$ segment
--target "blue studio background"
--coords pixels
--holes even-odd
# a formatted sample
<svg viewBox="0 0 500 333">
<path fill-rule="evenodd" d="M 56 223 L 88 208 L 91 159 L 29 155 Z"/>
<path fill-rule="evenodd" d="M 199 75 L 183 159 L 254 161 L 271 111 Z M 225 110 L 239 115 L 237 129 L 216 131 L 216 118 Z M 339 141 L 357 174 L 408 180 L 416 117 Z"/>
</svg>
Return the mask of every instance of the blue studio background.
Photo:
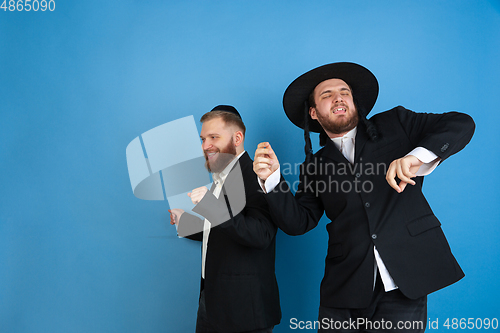
<svg viewBox="0 0 500 333">
<path fill-rule="evenodd" d="M 283 164 L 303 162 L 303 133 L 287 120 L 282 108 L 282 94 L 291 81 L 309 69 L 334 61 L 353 61 L 368 67 L 379 79 L 380 93 L 373 114 L 400 105 L 416 111 L 437 112 L 456 110 L 468 113 L 476 120 L 477 132 L 469 145 L 426 178 L 424 190 L 466 275 L 465 279 L 429 296 L 429 319 L 439 321 L 441 332 L 446 318 L 500 318 L 499 253 L 499 150 L 500 4 L 499 0 L 463 1 L 426 0 L 361 1 L 183 1 L 55 1 L 55 11 L 21 12 L 0 9 L 0 332 L 194 332 L 200 273 L 200 245 L 177 238 L 170 224 L 166 201 L 143 201 L 132 196 L 124 150 L 131 140 L 153 127 L 191 114 L 198 118 L 217 104 L 233 104 L 242 114 L 248 129 L 245 147 L 252 156 L 258 142 L 270 141 Z M 284 318 L 274 332 L 290 332 L 290 319 L 316 320 L 327 240 L 323 222 L 317 228 L 300 238 L 278 233 L 276 267 Z M 295 182 L 297 174 L 290 174 L 287 179 Z M 314 148 L 318 150 L 318 139 L 313 137 Z"/>
</svg>

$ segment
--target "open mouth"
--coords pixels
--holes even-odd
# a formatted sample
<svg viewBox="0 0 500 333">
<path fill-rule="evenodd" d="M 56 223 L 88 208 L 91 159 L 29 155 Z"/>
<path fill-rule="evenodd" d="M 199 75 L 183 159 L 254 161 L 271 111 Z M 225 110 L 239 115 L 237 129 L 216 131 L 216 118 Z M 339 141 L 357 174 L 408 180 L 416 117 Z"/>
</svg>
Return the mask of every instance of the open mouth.
<svg viewBox="0 0 500 333">
<path fill-rule="evenodd" d="M 348 111 L 347 110 L 344 106 L 338 106 L 340 107 L 335 107 L 333 110 L 333 114 L 344 114 Z"/>
<path fill-rule="evenodd" d="M 205 153 L 208 160 L 213 160 L 217 157 L 218 153 L 219 152 L 207 152 Z"/>
</svg>

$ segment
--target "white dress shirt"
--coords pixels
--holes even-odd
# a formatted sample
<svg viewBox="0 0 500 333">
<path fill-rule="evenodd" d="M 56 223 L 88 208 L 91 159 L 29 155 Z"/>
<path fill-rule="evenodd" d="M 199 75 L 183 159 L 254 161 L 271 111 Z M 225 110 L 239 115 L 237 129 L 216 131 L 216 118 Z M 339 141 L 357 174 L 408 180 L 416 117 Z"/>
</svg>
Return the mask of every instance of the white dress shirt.
<svg viewBox="0 0 500 333">
<path fill-rule="evenodd" d="M 437 166 L 440 160 L 437 155 L 423 147 L 417 147 L 405 156 L 412 155 L 416 157 L 424 163 L 415 174 L 418 176 L 424 176 L 430 174 Z M 357 127 L 356 127 L 341 137 L 331 139 L 335 145 L 352 165 L 355 154 L 355 139 L 357 131 Z M 374 247 L 375 266 L 374 269 L 374 288 L 375 286 L 377 270 L 379 270 L 385 291 L 390 291 L 398 288 L 386 267 L 380 255 L 375 246 Z M 263 190 L 267 193 L 271 192 L 279 183 L 280 179 L 280 166 L 278 169 L 268 177 L 264 184 L 260 180 L 259 182 Z"/>
<path fill-rule="evenodd" d="M 219 198 L 222 187 L 229 173 L 233 167 L 239 159 L 245 152 L 244 151 L 240 154 L 229 163 L 224 170 L 218 173 L 213 173 L 212 177 L 216 185 L 212 193 L 216 198 Z M 206 256 L 208 245 L 209 236 L 211 227 L 211 223 L 206 219 L 204 219 L 203 233 L 202 250 L 202 277 L 205 278 L 205 272 Z"/>
</svg>

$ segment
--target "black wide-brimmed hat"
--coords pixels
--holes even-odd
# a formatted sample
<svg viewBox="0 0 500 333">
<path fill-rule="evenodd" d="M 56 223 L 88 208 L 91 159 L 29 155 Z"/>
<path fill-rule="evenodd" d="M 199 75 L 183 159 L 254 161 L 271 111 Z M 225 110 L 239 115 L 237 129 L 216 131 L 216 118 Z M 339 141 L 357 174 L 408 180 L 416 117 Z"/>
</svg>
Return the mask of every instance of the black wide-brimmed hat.
<svg viewBox="0 0 500 333">
<path fill-rule="evenodd" d="M 343 80 L 351 87 L 358 109 L 362 109 L 364 114 L 362 116 L 366 117 L 373 107 L 377 99 L 379 88 L 377 79 L 369 70 L 362 66 L 354 63 L 346 62 L 338 62 L 321 66 L 311 70 L 300 76 L 289 85 L 284 94 L 283 101 L 283 106 L 286 114 L 291 121 L 297 126 L 304 129 L 306 114 L 308 118 L 309 131 L 316 132 L 322 132 L 322 127 L 317 121 L 312 119 L 309 114 L 305 109 L 305 102 L 318 84 L 326 80 L 335 78 Z"/>
</svg>

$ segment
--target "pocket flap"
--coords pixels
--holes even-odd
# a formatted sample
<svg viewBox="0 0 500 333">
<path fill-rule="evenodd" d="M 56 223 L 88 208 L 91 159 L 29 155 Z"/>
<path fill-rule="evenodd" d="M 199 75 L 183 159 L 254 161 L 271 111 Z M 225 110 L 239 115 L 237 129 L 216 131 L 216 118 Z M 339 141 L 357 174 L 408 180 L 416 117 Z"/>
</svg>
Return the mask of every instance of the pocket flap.
<svg viewBox="0 0 500 333">
<path fill-rule="evenodd" d="M 411 236 L 415 236 L 435 227 L 439 227 L 441 224 L 439 220 L 437 219 L 435 215 L 431 214 L 427 215 L 412 221 L 406 225 Z"/>
</svg>

